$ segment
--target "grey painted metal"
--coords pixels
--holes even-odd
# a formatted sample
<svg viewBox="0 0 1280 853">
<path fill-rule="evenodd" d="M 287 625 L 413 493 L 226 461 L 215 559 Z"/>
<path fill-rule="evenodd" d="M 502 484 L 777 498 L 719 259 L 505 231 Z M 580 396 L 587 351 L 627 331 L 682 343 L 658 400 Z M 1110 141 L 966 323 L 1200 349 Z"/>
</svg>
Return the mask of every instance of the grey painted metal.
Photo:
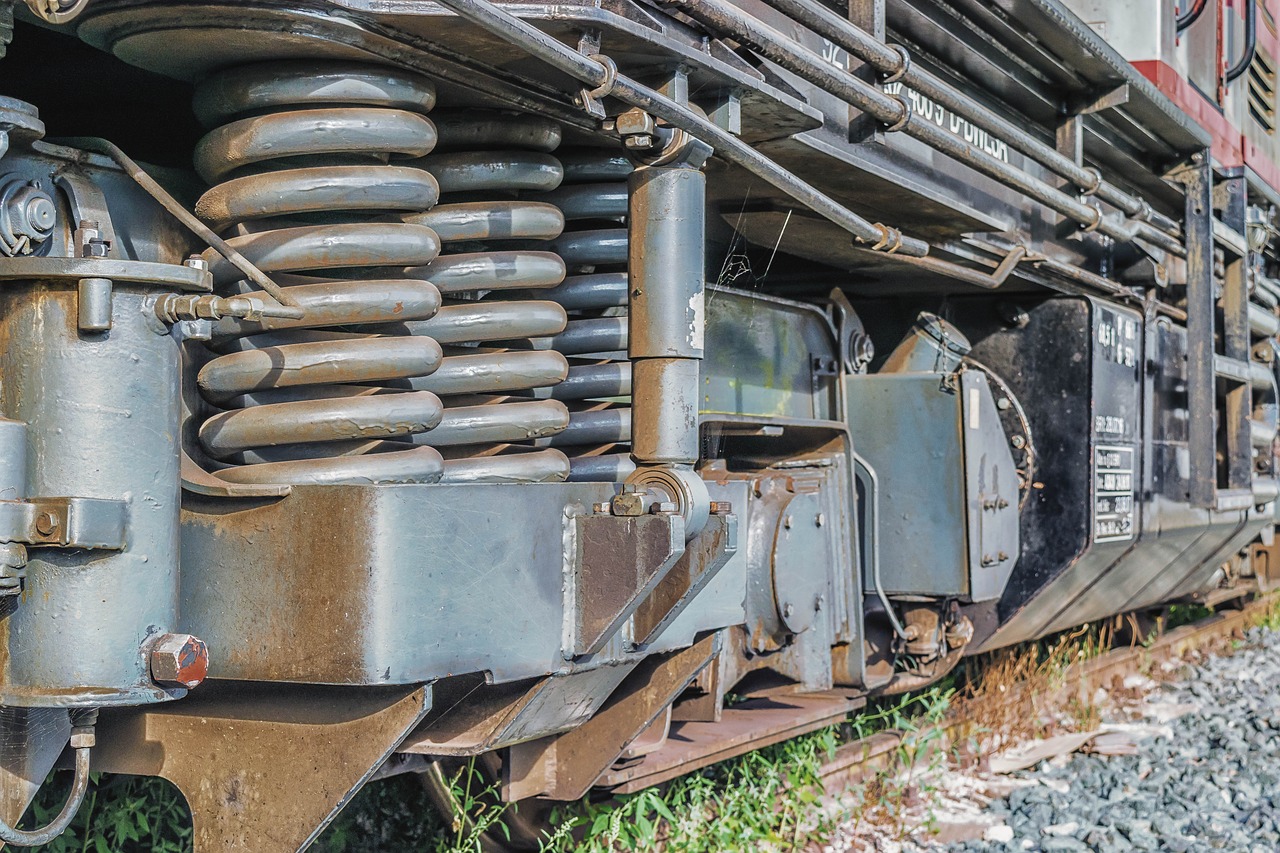
<svg viewBox="0 0 1280 853">
<path fill-rule="evenodd" d="M 630 176 L 629 265 L 632 291 L 629 306 L 629 354 L 632 359 L 665 358 L 701 359 L 705 340 L 705 175 L 699 167 L 640 167 Z"/>
<path fill-rule="evenodd" d="M 557 207 L 534 199 L 513 201 L 509 195 L 555 189 L 564 172 L 551 151 L 559 142 L 559 127 L 541 117 L 507 121 L 491 111 L 465 110 L 447 113 L 445 150 L 436 152 L 437 132 L 427 113 L 436 100 L 431 82 L 412 73 L 352 63 L 292 62 L 231 68 L 204 80 L 196 92 L 197 110 L 213 127 L 197 147 L 197 168 L 214 185 L 196 209 L 219 228 L 251 220 L 263 225 L 239 228 L 228 241 L 266 270 L 287 274 L 285 291 L 307 312 L 302 319 L 218 323 L 218 356 L 203 366 L 198 386 L 207 402 L 231 410 L 209 414 L 199 429 L 204 450 L 213 457 L 247 467 L 222 469 L 230 481 L 288 482 L 406 482 L 564 479 L 569 471 L 560 452 L 504 453 L 502 447 L 564 431 L 571 421 L 563 403 L 471 396 L 521 392 L 554 386 L 567 375 L 564 355 L 521 342 L 565 332 L 566 311 L 554 302 L 481 299 L 489 291 L 555 287 L 565 276 L 564 262 L 553 252 L 524 250 L 522 241 L 559 237 L 565 221 Z M 408 455 L 371 439 L 409 437 L 424 447 L 450 448 L 448 461 L 426 448 Z M 235 290 L 236 269 L 207 252 L 214 279 Z M 380 268 L 413 278 L 360 281 L 340 270 Z M 480 342 L 508 343 L 512 349 L 498 353 L 473 349 Z M 323 221 L 306 225 L 294 217 L 320 215 Z M 470 345 L 446 356 L 439 345 Z M 444 305 L 442 295 L 462 300 Z"/>
<path fill-rule="evenodd" d="M 5 705 L 97 706 L 163 700 L 175 696 L 151 684 L 146 647 L 157 635 L 175 629 L 178 615 L 179 391 L 179 345 L 146 309 L 147 301 L 159 291 L 130 284 L 115 286 L 111 333 L 82 334 L 78 327 L 77 291 L 64 284 L 34 282 L 0 291 L 0 337 L 5 343 L 0 360 L 0 403 L 6 416 L 29 424 L 32 451 L 28 457 L 28 481 L 31 495 L 74 495 L 127 503 L 128 541 L 121 553 L 33 549 L 27 566 L 27 599 L 5 620 L 6 668 L 0 699 Z"/>
<path fill-rule="evenodd" d="M 860 530 L 862 537 L 865 566 L 863 577 L 868 580 L 896 634 L 905 641 L 909 637 L 887 595 L 881 572 L 879 540 L 880 488 L 878 475 L 865 459 L 854 453 L 855 475 L 862 487 L 867 505 L 862 511 L 861 519 L 865 520 Z"/>
<path fill-rule="evenodd" d="M 78 282 L 78 326 L 84 332 L 100 332 L 109 331 L 111 327 L 112 282 L 108 279 L 98 278 L 85 278 Z"/>
<path fill-rule="evenodd" d="M 902 235 L 894 229 L 865 220 L 756 151 L 736 137 L 682 105 L 637 82 L 610 70 L 602 63 L 582 55 L 486 0 L 443 0 L 442 5 L 523 49 L 561 71 L 594 87 L 606 86 L 610 95 L 653 115 L 711 145 L 720 157 L 753 173 L 804 205 L 850 232 L 860 242 L 880 250 L 921 256 L 927 253 L 927 243 Z"/>
<path fill-rule="evenodd" d="M 912 63 L 910 53 L 898 45 L 891 45 L 810 0 L 765 0 L 768 4 L 798 21 L 870 65 L 882 77 L 899 81 L 1009 143 L 1013 147 L 1075 184 L 1082 191 L 1092 193 L 1131 216 L 1150 221 L 1164 232 L 1179 236 L 1178 224 L 1152 211 L 1146 200 L 1126 192 L 1102 178 L 1099 172 L 1062 154 L 1016 124 L 1005 119 L 930 72 Z"/>
<path fill-rule="evenodd" d="M 958 596 L 976 602 L 999 598 L 1019 555 L 1018 515 L 1019 485 L 1015 467 L 986 376 L 968 369 L 947 379 L 951 387 L 943 387 L 938 373 L 919 372 L 848 377 L 846 382 L 850 428 L 860 452 L 885 486 L 880 492 L 876 543 L 882 575 L 880 581 L 888 595 Z M 875 576 L 863 580 L 868 587 L 876 588 Z"/>
<path fill-rule="evenodd" d="M 632 454 L 638 465 L 692 465 L 699 457 L 698 417 L 700 390 L 698 360 L 675 358 L 649 358 L 632 361 L 633 386 L 632 397 L 633 424 L 632 431 Z"/>
<path fill-rule="evenodd" d="M 1212 226 L 1213 217 L 1212 174 L 1209 151 L 1197 154 L 1197 160 L 1182 178 L 1186 188 L 1186 233 L 1190 251 L 1187 258 L 1187 295 L 1188 365 L 1187 388 L 1189 411 L 1210 413 L 1215 410 L 1214 340 L 1215 320 L 1214 268 Z M 1213 507 L 1216 501 L 1217 481 L 1216 440 L 1214 419 L 1207 417 L 1192 417 L 1189 422 L 1188 447 L 1190 473 L 1189 493 L 1192 505 L 1205 508 Z"/>
<path fill-rule="evenodd" d="M 840 381 L 835 365 L 840 357 L 835 332 L 828 317 L 816 306 L 783 298 L 714 286 L 708 290 L 707 346 L 702 368 L 700 410 L 704 416 L 724 414 L 834 422 L 842 417 L 837 403 Z"/>
<path fill-rule="evenodd" d="M 906 101 L 890 95 L 832 64 L 772 27 L 742 13 L 723 0 L 676 0 L 682 9 L 709 26 L 724 32 L 826 92 L 871 115 L 894 131 L 900 130 L 926 143 L 935 149 L 1006 185 L 1014 188 L 1091 231 L 1096 230 L 1125 243 L 1141 237 L 1172 253 L 1182 255 L 1187 251 L 1179 240 L 1142 222 L 1122 222 L 1103 214 L 1101 210 L 1065 193 L 915 114 Z"/>
<path fill-rule="evenodd" d="M 211 676 L 220 678 L 340 684 L 407 684 L 459 673 L 488 671 L 499 683 L 565 670 L 566 583 L 576 515 L 615 496 L 611 484 L 467 484 L 360 486 L 296 486 L 286 499 L 242 501 L 228 514 L 226 501 L 188 495 L 183 515 L 184 582 L 182 589 L 183 629 L 201 635 L 211 647 Z M 695 600 L 651 650 L 671 649 L 691 633 L 728 624 L 723 602 Z M 580 667 L 603 663 L 624 654 L 620 640 Z M 265 588 L 259 581 L 263 564 L 272 566 L 272 584 Z M 502 630 L 494 631 L 494 609 L 503 611 Z M 289 537 L 270 534 L 289 529 Z"/>
<path fill-rule="evenodd" d="M 676 165 L 639 167 L 629 178 L 629 252 L 628 353 L 632 367 L 632 406 L 631 451 L 639 472 L 630 479 L 644 478 L 655 486 L 670 480 L 666 490 L 686 520 L 686 534 L 691 538 L 699 533 L 709 511 L 709 498 L 702 482 L 691 469 L 699 457 L 699 366 L 705 341 L 706 183 L 697 151 L 691 154 L 698 162 L 689 162 L 685 151 Z M 644 470 L 651 467 L 664 468 L 662 476 Z"/>
</svg>

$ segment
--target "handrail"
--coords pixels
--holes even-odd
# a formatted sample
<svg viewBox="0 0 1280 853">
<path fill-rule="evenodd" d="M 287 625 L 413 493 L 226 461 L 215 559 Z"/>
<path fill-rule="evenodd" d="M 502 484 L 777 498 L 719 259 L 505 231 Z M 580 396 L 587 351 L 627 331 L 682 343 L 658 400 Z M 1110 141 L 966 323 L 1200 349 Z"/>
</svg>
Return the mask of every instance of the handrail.
<svg viewBox="0 0 1280 853">
<path fill-rule="evenodd" d="M 1238 61 L 1225 71 L 1224 82 L 1230 83 L 1245 73 L 1252 63 L 1256 53 L 1257 41 L 1257 7 L 1256 0 L 1245 0 L 1245 46 L 1243 54 Z"/>
<path fill-rule="evenodd" d="M 1195 23 L 1204 11 L 1207 6 L 1207 0 L 1194 0 L 1192 6 L 1185 12 L 1176 14 L 1175 20 L 1177 33 L 1181 33 Z"/>
</svg>

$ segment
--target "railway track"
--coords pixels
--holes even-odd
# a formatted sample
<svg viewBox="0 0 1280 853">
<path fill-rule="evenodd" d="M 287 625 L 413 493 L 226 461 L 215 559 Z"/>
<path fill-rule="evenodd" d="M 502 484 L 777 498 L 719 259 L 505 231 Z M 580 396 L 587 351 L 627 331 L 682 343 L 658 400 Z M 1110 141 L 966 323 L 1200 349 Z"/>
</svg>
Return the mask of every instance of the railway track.
<svg viewBox="0 0 1280 853">
<path fill-rule="evenodd" d="M 1153 665 L 1182 657 L 1192 650 L 1213 651 L 1243 636 L 1243 632 L 1280 603 L 1280 594 L 1269 593 L 1250 600 L 1238 599 L 1224 603 L 1238 608 L 1217 611 L 1203 619 L 1165 631 L 1147 643 L 1130 645 L 1070 664 L 1062 675 L 1060 682 L 1049 694 L 1038 697 L 1044 706 L 1065 707 L 1074 697 L 1086 702 L 1098 687 L 1111 687 L 1121 683 L 1126 676 L 1147 670 Z M 912 753 L 915 760 L 927 759 L 934 752 L 951 750 L 975 730 L 978 721 L 962 711 L 947 717 L 937 730 L 930 728 L 909 732 L 894 730 L 882 731 L 840 746 L 820 771 L 827 791 L 839 790 L 891 769 L 901 760 L 903 747 L 911 738 L 925 745 L 920 753 Z M 1009 703 L 1017 701 L 1024 687 L 1009 684 L 1004 695 Z"/>
</svg>

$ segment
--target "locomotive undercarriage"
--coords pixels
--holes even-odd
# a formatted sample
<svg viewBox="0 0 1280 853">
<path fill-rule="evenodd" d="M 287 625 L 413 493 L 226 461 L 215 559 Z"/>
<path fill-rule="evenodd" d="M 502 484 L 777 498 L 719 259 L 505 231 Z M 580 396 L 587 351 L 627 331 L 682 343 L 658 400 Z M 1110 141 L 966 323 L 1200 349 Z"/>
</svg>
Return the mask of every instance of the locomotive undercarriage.
<svg viewBox="0 0 1280 853">
<path fill-rule="evenodd" d="M 964 656 L 1107 616 L 1266 588 L 1273 578 L 1277 304 L 1268 193 L 1246 174 L 1215 172 L 1203 132 L 1053 1 L 850 3 L 846 18 L 810 0 L 492 6 L 487 1 L 184 4 L 91 0 L 85 8 L 20 7 L 0 88 L 0 413 L 3 821 L 12 827 L 54 765 L 168 778 L 193 810 L 196 849 L 300 850 L 374 774 L 421 771 L 447 808 L 446 768 L 473 755 L 529 820 L 515 835 L 536 850 L 539 806 L 604 790 L 624 793 L 844 718 L 870 695 L 911 691 L 942 677 Z M 160 138 L 145 110 L 153 102 L 194 106 Z M 96 104 L 127 82 L 114 117 L 56 106 L 73 97 Z M 36 59 L 62 49 L 68 65 L 52 76 Z M 163 166 L 140 168 L 98 135 Z"/>
</svg>

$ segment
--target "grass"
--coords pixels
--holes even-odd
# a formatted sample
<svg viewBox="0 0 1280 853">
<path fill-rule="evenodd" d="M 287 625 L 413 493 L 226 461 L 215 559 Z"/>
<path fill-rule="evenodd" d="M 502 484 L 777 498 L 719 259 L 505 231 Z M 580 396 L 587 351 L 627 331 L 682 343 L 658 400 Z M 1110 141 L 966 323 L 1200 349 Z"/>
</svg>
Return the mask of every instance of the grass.
<svg viewBox="0 0 1280 853">
<path fill-rule="evenodd" d="M 68 830 L 52 842 L 39 849 L 48 853 L 183 853 L 191 849 L 191 822 L 185 799 L 172 784 L 158 778 L 121 776 L 94 773 L 84 802 Z M 64 771 L 52 773 L 41 789 L 20 826 L 28 829 L 46 825 L 60 810 L 70 790 L 72 773 Z"/>
<path fill-rule="evenodd" d="M 543 853 L 606 853 L 663 849 L 675 853 L 805 850 L 829 839 L 838 822 L 861 828 L 873 826 L 901 839 L 908 833 L 907 812 L 931 796 L 931 772 L 943 763 L 980 752 L 979 741 L 996 745 L 1043 734 L 1046 720 L 1082 730 L 1096 726 L 1099 716 L 1086 685 L 1075 691 L 1066 708 L 1051 705 L 1048 698 L 1070 684 L 1071 666 L 1109 650 L 1115 626 L 1099 623 L 1035 642 L 967 659 L 960 668 L 933 688 L 915 695 L 875 699 L 845 723 L 748 754 L 636 794 L 564 804 L 553 813 L 554 831 L 543 844 Z M 417 778 L 406 774 L 366 785 L 311 849 L 328 853 L 379 853 L 383 851 L 422 851 L 426 853 L 472 853 L 479 850 L 479 831 L 501 829 L 502 809 L 490 810 L 477 824 L 441 821 Z M 96 775 L 85 803 L 68 833 L 43 849 L 55 853 L 184 853 L 192 848 L 190 818 L 181 794 L 164 780 Z M 904 733 L 893 766 L 844 791 L 826 791 L 820 769 L 841 744 L 888 730 Z M 42 790 L 23 825 L 33 826 L 47 821 L 60 808 L 70 783 L 70 773 L 58 772 Z M 468 764 L 451 779 L 456 798 L 472 805 L 490 801 L 491 789 Z M 1161 621 L 1165 630 L 1203 619 L 1211 611 L 1199 606 L 1172 607 Z M 1250 622 L 1280 631 L 1280 598 Z M 950 731 L 950 745 L 943 749 L 943 720 L 951 714 L 971 721 L 964 732 Z"/>
<path fill-rule="evenodd" d="M 1073 666 L 1097 657 L 1112 648 L 1113 627 L 1105 622 L 1092 624 L 1037 641 L 994 651 L 965 660 L 957 674 L 956 715 L 968 721 L 971 734 L 979 733 L 990 740 L 993 748 L 1011 741 L 1043 736 L 1046 723 L 1064 711 L 1077 728 L 1086 729 L 1097 725 L 1098 713 L 1087 685 L 1082 685 L 1067 702 L 1065 709 L 1059 707 L 1055 699 L 1068 682 Z"/>
<path fill-rule="evenodd" d="M 838 728 L 833 726 L 800 738 L 757 751 L 678 779 L 665 786 L 602 802 L 585 800 L 562 807 L 552 816 L 558 828 L 542 847 L 546 853 L 655 850 L 660 844 L 665 850 L 692 853 L 802 849 L 828 835 L 832 826 L 817 807 L 823 796 L 821 766 L 839 744 Z"/>
</svg>

